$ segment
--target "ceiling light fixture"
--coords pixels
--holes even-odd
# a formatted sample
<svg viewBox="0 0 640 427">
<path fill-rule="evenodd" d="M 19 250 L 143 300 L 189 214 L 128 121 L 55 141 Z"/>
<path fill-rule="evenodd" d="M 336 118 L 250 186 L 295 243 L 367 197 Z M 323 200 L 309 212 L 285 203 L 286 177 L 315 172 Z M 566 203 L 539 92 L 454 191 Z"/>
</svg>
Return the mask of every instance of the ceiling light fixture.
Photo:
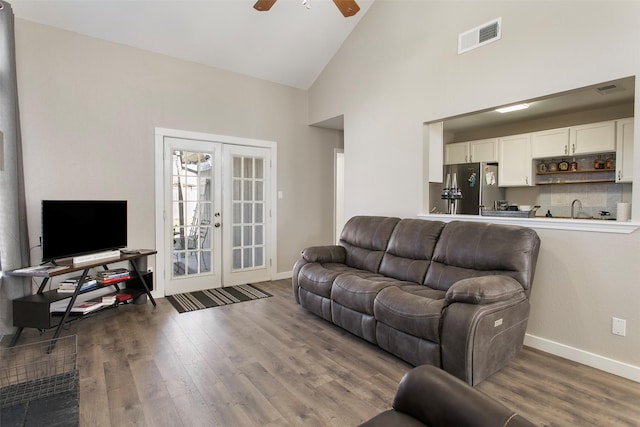
<svg viewBox="0 0 640 427">
<path fill-rule="evenodd" d="M 349 17 L 355 15 L 360 9 L 355 0 L 333 0 L 333 2 L 337 7 L 340 11 L 344 17 Z M 257 0 L 253 7 L 259 11 L 266 11 L 270 10 L 277 0 Z M 302 3 L 307 9 L 311 9 L 310 8 L 309 0 L 303 0 Z"/>
<path fill-rule="evenodd" d="M 518 104 L 510 106 L 495 109 L 494 111 L 501 113 L 505 113 L 517 111 L 529 108 L 529 104 L 524 103 L 522 104 Z"/>
</svg>

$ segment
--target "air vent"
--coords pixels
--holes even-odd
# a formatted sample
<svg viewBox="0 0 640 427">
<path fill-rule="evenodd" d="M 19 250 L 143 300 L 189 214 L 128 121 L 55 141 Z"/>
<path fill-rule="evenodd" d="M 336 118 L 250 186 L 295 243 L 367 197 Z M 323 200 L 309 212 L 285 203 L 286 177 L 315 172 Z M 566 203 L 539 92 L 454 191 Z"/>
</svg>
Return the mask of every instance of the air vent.
<svg viewBox="0 0 640 427">
<path fill-rule="evenodd" d="M 501 37 L 501 17 L 460 34 L 458 40 L 458 53 L 460 54 L 484 45 L 499 40 Z"/>
<path fill-rule="evenodd" d="M 613 84 L 609 84 L 611 85 L 600 86 L 602 87 L 597 87 L 596 90 L 599 94 L 603 95 L 607 95 L 613 93 L 621 92 L 625 90 L 626 89 L 621 86 L 620 86 Z"/>
</svg>

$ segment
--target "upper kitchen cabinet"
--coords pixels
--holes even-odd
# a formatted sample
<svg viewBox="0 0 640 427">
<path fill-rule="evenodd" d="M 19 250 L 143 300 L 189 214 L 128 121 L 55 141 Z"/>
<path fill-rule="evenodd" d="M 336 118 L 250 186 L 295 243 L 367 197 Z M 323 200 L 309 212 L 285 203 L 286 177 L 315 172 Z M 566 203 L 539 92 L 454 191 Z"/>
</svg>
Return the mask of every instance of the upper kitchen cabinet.
<svg viewBox="0 0 640 427">
<path fill-rule="evenodd" d="M 570 154 L 588 154 L 608 152 L 612 152 L 616 150 L 615 130 L 615 121 L 608 121 L 606 122 L 594 123 L 570 127 Z"/>
<path fill-rule="evenodd" d="M 531 152 L 534 159 L 558 156 L 569 155 L 569 127 L 552 129 L 532 133 L 531 140 Z"/>
<path fill-rule="evenodd" d="M 498 143 L 496 138 L 490 138 L 492 139 L 487 139 L 475 141 L 471 141 L 469 144 L 470 162 L 498 162 Z"/>
<path fill-rule="evenodd" d="M 448 144 L 445 144 L 444 164 L 455 164 L 477 162 L 498 162 L 498 144 L 496 138 Z"/>
<path fill-rule="evenodd" d="M 499 177 L 498 182 L 501 187 L 512 186 L 510 187 L 523 186 L 530 186 L 534 185 L 532 177 L 531 137 L 531 134 L 523 134 L 504 137 L 498 139 L 499 153 Z"/>
<path fill-rule="evenodd" d="M 467 163 L 469 156 L 469 150 L 467 142 L 463 142 L 459 143 L 452 143 L 444 145 L 444 164 L 454 164 Z"/>
<path fill-rule="evenodd" d="M 616 122 L 616 182 L 621 183 L 632 182 L 633 172 L 634 131 L 634 121 L 633 117 L 628 119 L 620 120 Z"/>
</svg>

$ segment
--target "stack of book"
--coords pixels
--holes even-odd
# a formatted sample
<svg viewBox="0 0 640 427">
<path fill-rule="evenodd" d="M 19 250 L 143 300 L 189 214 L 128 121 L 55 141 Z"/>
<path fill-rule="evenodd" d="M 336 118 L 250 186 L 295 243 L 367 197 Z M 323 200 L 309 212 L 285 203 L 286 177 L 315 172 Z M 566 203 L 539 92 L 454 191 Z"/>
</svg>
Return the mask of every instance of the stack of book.
<svg viewBox="0 0 640 427">
<path fill-rule="evenodd" d="M 58 292 L 63 293 L 74 293 L 82 276 L 78 276 L 63 280 L 59 285 Z M 94 289 L 98 287 L 97 278 L 90 276 L 86 276 L 80 290 L 82 292 Z"/>
<path fill-rule="evenodd" d="M 127 294 L 115 294 L 106 295 L 96 299 L 81 302 L 77 302 L 70 308 L 70 313 L 76 315 L 84 315 L 105 307 L 111 307 L 116 306 L 122 303 L 126 303 L 131 301 L 131 296 Z M 52 304 L 51 311 L 53 314 L 60 315 L 64 313 L 67 307 L 61 304 L 61 305 L 54 307 Z M 122 295 L 126 299 L 121 298 Z"/>
<path fill-rule="evenodd" d="M 112 295 L 103 296 L 101 301 L 104 307 L 105 306 L 112 306 L 116 304 L 117 300 L 115 295 L 116 294 Z"/>
<path fill-rule="evenodd" d="M 91 300 L 93 301 L 89 301 L 77 303 L 71 308 L 70 312 L 77 314 L 87 314 L 94 311 L 99 309 L 105 306 L 101 301 Z"/>
<path fill-rule="evenodd" d="M 111 305 L 116 304 L 116 305 L 125 304 L 129 303 L 133 301 L 132 295 L 123 291 L 119 291 L 119 292 L 107 295 L 102 297 L 103 304 L 104 303 L 111 300 Z"/>
<path fill-rule="evenodd" d="M 130 279 L 130 273 L 127 269 L 123 268 L 116 268 L 118 269 L 107 270 L 101 271 L 96 274 L 97 281 L 102 285 L 106 285 L 119 282 Z"/>
</svg>

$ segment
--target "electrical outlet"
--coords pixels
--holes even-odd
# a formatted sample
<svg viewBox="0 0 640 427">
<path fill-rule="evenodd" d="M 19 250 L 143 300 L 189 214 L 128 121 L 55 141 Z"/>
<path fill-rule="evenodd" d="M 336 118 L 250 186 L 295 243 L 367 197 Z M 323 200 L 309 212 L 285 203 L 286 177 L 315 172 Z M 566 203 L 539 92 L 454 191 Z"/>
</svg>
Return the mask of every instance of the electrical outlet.
<svg viewBox="0 0 640 427">
<path fill-rule="evenodd" d="M 627 320 L 614 317 L 612 319 L 612 334 L 622 336 L 626 336 L 626 321 Z"/>
</svg>

